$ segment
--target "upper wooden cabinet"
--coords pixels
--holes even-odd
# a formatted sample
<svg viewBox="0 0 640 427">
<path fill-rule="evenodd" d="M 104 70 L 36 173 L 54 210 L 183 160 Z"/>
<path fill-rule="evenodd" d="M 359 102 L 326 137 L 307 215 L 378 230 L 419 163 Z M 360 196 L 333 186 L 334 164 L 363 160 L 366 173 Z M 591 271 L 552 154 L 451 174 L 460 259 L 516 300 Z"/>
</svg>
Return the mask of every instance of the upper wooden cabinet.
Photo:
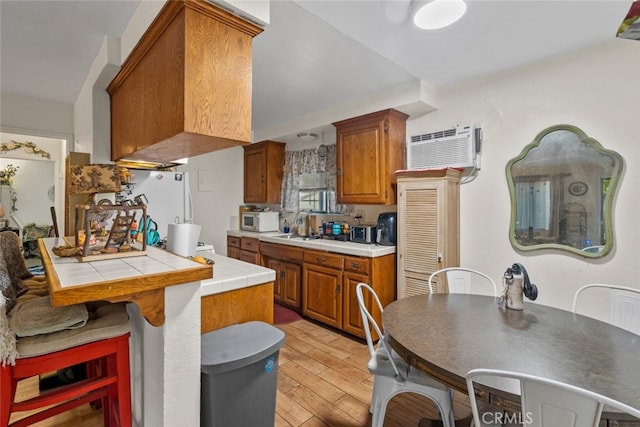
<svg viewBox="0 0 640 427">
<path fill-rule="evenodd" d="M 285 149 L 286 143 L 271 141 L 265 141 L 244 146 L 244 203 L 253 203 L 279 204 L 281 200 L 281 187 L 282 183 Z"/>
<path fill-rule="evenodd" d="M 341 204 L 396 204 L 395 183 L 395 171 L 405 169 L 405 153 L 406 121 L 409 116 L 393 109 L 389 109 L 333 123 L 337 130 L 337 202 Z"/>
<path fill-rule="evenodd" d="M 107 89 L 111 97 L 111 160 L 125 159 L 168 162 L 247 143 L 251 140 L 252 38 L 261 32 L 261 28 L 203 0 L 173 0 L 167 2 L 133 50 Z"/>
</svg>

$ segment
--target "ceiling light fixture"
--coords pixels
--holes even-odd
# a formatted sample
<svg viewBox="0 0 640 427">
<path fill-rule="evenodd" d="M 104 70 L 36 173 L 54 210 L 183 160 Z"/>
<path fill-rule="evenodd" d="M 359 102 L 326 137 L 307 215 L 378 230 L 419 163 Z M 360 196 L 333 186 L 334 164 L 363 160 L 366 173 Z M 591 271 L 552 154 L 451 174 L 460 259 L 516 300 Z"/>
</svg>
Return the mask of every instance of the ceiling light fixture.
<svg viewBox="0 0 640 427">
<path fill-rule="evenodd" d="M 413 18 L 415 25 L 422 29 L 437 29 L 445 27 L 454 23 L 460 19 L 464 14 L 466 10 L 466 3 L 462 0 L 434 0 L 427 3 L 420 1 L 416 1 L 416 11 Z"/>
<path fill-rule="evenodd" d="M 304 132 L 306 133 L 301 133 L 297 134 L 298 139 L 302 140 L 300 141 L 309 142 L 313 141 L 318 138 L 318 134 L 314 133 Z"/>
</svg>

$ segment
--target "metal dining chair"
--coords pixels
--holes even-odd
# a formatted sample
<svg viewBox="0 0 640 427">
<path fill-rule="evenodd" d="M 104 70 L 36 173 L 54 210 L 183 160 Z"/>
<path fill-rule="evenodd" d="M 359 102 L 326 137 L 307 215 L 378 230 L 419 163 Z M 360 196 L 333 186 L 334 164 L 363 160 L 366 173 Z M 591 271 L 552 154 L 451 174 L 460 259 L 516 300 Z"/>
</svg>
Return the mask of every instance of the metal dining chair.
<svg viewBox="0 0 640 427">
<path fill-rule="evenodd" d="M 583 286 L 577 290 L 574 296 L 572 308 L 573 312 L 588 315 L 634 333 L 640 335 L 640 289 L 632 288 L 623 286 L 595 283 Z M 598 302 L 608 302 L 608 308 L 609 314 L 608 318 L 600 319 L 594 310 L 589 310 L 585 309 L 587 300 L 586 296 L 589 291 L 594 291 L 593 294 Z M 604 291 L 605 293 L 597 291 Z"/>
<path fill-rule="evenodd" d="M 364 283 L 359 283 L 356 288 L 357 299 L 362 319 L 364 331 L 371 358 L 368 364 L 368 369 L 374 376 L 374 382 L 372 400 L 370 410 L 372 414 L 372 427 L 383 427 L 387 404 L 396 395 L 402 393 L 415 393 L 427 397 L 435 403 L 441 418 L 444 427 L 455 427 L 455 421 L 453 411 L 453 390 L 409 365 L 389 347 L 380 328 L 367 308 L 367 301 L 370 305 L 377 304 L 379 311 L 383 311 L 382 305 L 375 291 L 368 285 Z M 374 347 L 374 340 L 371 329 L 379 339 L 377 347 Z M 365 292 L 369 295 L 365 298 Z"/>
<path fill-rule="evenodd" d="M 446 280 L 449 293 L 479 294 L 487 294 L 485 289 L 493 289 L 493 296 L 498 297 L 498 289 L 494 280 L 489 276 L 484 273 L 473 269 L 462 267 L 451 267 L 438 270 L 434 272 L 429 276 L 428 283 L 430 294 L 437 293 L 438 276 L 446 275 Z M 483 291 L 479 292 L 480 286 Z"/>
<path fill-rule="evenodd" d="M 531 375 L 509 371 L 488 369 L 474 369 L 467 373 L 466 380 L 473 417 L 473 425 L 477 427 L 511 425 L 522 425 L 540 427 L 593 427 L 599 425 L 603 408 L 607 406 L 629 414 L 635 417 L 640 417 L 640 410 L 594 392 L 568 384 L 549 379 Z M 489 412 L 480 412 L 476 394 L 476 384 L 495 384 L 499 381 L 503 386 L 507 380 L 513 382 L 520 395 L 521 411 L 517 413 Z"/>
</svg>

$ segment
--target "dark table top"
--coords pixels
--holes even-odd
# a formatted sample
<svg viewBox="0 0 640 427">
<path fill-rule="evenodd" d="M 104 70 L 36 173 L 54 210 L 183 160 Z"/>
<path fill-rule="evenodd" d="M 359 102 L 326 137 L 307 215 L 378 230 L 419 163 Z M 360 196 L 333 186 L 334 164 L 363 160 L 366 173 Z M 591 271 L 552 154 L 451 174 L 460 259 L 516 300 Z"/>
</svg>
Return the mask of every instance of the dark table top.
<svg viewBox="0 0 640 427">
<path fill-rule="evenodd" d="M 460 391 L 467 393 L 465 378 L 467 371 L 477 368 L 502 369 L 542 376 L 591 390 L 622 402 L 635 408 L 640 408 L 640 336 L 589 317 L 539 304 L 525 302 L 524 311 L 519 311 L 498 307 L 497 298 L 485 296 L 458 294 L 435 294 L 409 297 L 394 301 L 383 310 L 382 323 L 393 349 L 415 367 Z M 502 384 L 490 391 L 514 399 L 513 390 L 501 390 Z"/>
</svg>

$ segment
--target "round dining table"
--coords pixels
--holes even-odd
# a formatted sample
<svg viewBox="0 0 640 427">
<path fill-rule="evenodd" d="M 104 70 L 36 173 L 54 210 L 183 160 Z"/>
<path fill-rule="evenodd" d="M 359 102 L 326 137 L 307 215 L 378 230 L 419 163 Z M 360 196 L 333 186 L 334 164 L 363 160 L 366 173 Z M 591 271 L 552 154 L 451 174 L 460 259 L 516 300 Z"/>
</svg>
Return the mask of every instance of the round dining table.
<svg viewBox="0 0 640 427">
<path fill-rule="evenodd" d="M 392 348 L 414 367 L 446 384 L 455 390 L 467 393 L 465 378 L 468 371 L 477 368 L 509 370 L 548 378 L 591 390 L 636 408 L 640 408 L 640 336 L 604 322 L 568 311 L 525 301 L 524 310 L 513 310 L 499 306 L 497 297 L 463 294 L 431 294 L 407 297 L 393 302 L 383 310 L 382 321 L 385 335 Z M 517 390 L 499 382 L 487 385 L 489 395 L 507 401 L 518 402 Z"/>
</svg>

